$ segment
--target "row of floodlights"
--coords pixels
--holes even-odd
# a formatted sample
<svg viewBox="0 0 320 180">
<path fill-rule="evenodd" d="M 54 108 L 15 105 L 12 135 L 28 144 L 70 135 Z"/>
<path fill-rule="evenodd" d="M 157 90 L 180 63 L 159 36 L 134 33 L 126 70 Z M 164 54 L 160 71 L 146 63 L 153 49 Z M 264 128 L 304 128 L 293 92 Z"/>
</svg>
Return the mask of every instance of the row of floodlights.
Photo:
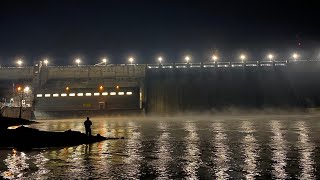
<svg viewBox="0 0 320 180">
<path fill-rule="evenodd" d="M 108 59 L 106 58 L 102 58 L 100 63 L 98 64 L 101 65 L 107 65 L 108 61 Z M 248 57 L 244 54 L 240 54 L 239 58 L 243 63 L 246 59 Z M 271 61 L 275 60 L 274 59 L 274 55 L 270 53 L 270 54 L 267 55 L 267 58 Z M 188 64 L 191 60 L 191 56 L 187 55 L 184 58 L 184 59 Z M 213 54 L 212 57 L 211 57 L 214 62 L 218 60 L 219 59 L 218 55 Z M 128 62 L 131 64 L 133 64 L 135 59 L 133 58 L 135 57 L 128 57 Z M 293 59 L 296 60 L 299 58 L 299 54 L 295 53 L 293 53 L 292 56 Z M 78 67 L 81 63 L 81 59 L 76 57 L 75 62 L 77 65 Z M 163 60 L 163 58 L 164 57 L 160 56 L 158 58 L 157 56 L 157 61 L 161 64 Z M 22 66 L 23 62 L 21 59 L 18 59 L 17 61 L 17 65 L 20 66 Z M 49 61 L 48 59 L 44 59 L 43 62 L 46 67 L 49 63 Z"/>
<path fill-rule="evenodd" d="M 60 93 L 48 94 L 37 94 L 36 96 L 37 98 L 46 97 L 67 97 L 67 96 L 72 97 L 79 96 L 77 97 L 88 96 L 105 96 L 112 95 L 110 96 L 119 95 L 131 95 L 134 93 L 130 92 L 105 92 L 99 93 L 101 92 L 96 92 L 94 93 L 64 93 L 58 94 Z"/>
</svg>

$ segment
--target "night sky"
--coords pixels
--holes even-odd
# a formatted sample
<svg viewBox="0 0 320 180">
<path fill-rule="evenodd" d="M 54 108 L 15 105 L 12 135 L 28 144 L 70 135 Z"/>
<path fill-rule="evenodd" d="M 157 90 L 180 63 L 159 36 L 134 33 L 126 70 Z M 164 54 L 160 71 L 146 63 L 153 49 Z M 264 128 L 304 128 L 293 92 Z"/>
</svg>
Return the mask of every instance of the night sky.
<svg viewBox="0 0 320 180">
<path fill-rule="evenodd" d="M 35 61 L 46 57 L 55 65 L 73 64 L 74 58 L 79 57 L 87 64 L 96 64 L 102 57 L 107 56 L 111 63 L 125 63 L 129 55 L 134 56 L 137 63 L 153 63 L 157 55 L 162 55 L 167 62 L 182 62 L 184 54 L 191 54 L 193 62 L 207 61 L 215 51 L 224 61 L 237 60 L 240 52 L 245 52 L 250 60 L 264 60 L 267 53 L 271 52 L 275 54 L 277 59 L 288 59 L 291 53 L 295 51 L 301 54 L 302 59 L 315 59 L 320 57 L 320 11 L 315 0 L 264 0 L 248 1 L 244 0 L 230 1 L 225 0 L 213 1 L 187 1 L 123 0 L 68 0 L 36 1 L 26 0 L 22 1 L 10 0 L 8 1 L 0 1 L 0 65 L 14 65 L 14 60 L 21 58 L 30 65 Z"/>
</svg>

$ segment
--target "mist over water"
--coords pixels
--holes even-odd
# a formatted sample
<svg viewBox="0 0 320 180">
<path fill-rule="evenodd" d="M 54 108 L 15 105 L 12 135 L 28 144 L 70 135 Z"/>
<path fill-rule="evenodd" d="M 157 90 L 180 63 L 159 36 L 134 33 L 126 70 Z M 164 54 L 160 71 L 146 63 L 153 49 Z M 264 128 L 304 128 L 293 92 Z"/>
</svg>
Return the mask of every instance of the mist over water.
<svg viewBox="0 0 320 180">
<path fill-rule="evenodd" d="M 319 141 L 320 126 L 319 115 L 305 114 L 301 115 L 287 115 L 209 116 L 204 115 L 198 116 L 152 117 L 136 117 L 92 118 L 93 126 L 93 134 L 99 134 L 109 137 L 125 137 L 125 139 L 109 140 L 93 144 L 62 148 L 43 149 L 28 151 L 19 151 L 14 149 L 0 150 L 0 177 L 10 179 L 87 179 L 91 178 L 108 179 L 140 179 L 144 178 L 157 179 L 285 179 L 319 179 L 320 166 Z M 47 120 L 30 126 L 41 130 L 52 131 L 64 131 L 70 129 L 84 132 L 83 119 L 66 119 L 64 120 Z"/>
</svg>

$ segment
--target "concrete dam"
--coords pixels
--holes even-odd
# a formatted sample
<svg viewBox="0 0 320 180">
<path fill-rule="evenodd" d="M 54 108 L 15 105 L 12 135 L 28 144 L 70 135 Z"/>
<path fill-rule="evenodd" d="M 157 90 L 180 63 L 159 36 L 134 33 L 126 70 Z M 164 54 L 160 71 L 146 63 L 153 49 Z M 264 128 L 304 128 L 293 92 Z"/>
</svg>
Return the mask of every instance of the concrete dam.
<svg viewBox="0 0 320 180">
<path fill-rule="evenodd" d="M 233 62 L 183 63 L 161 64 L 125 64 L 101 66 L 47 66 L 41 62 L 37 63 L 32 67 L 22 67 L 18 68 L 6 67 L 0 67 L 1 99 L 10 99 L 9 106 L 19 106 L 22 99 L 17 98 L 17 87 L 30 85 L 30 95 L 23 98 L 23 105 L 32 107 L 35 118 L 41 119 L 52 118 L 69 114 L 74 116 L 79 115 L 104 115 L 123 112 L 148 113 L 172 113 L 176 112 L 221 109 L 228 107 L 255 108 L 259 109 L 266 108 L 318 107 L 320 103 L 320 61 L 284 61 L 262 62 L 257 61 L 240 63 Z"/>
</svg>

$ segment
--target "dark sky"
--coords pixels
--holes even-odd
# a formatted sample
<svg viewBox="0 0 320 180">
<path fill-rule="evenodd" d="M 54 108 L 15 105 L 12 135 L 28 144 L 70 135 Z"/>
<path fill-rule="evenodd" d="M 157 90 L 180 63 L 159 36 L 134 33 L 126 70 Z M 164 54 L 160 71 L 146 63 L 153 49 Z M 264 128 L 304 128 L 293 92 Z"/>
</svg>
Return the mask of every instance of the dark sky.
<svg viewBox="0 0 320 180">
<path fill-rule="evenodd" d="M 251 60 L 264 59 L 267 52 L 274 52 L 278 59 L 287 59 L 293 51 L 300 52 L 303 58 L 318 58 L 320 53 L 320 12 L 316 2 L 312 0 L 258 0 L 254 1 L 240 0 L 231 1 L 225 0 L 213 1 L 189 1 L 183 0 L 179 1 L 133 0 L 68 0 L 35 1 L 29 0 L 11 0 L 5 1 L 1 0 L 0 5 L 0 65 L 13 65 L 13 61 L 19 57 L 31 64 L 36 60 L 47 57 L 56 64 L 72 64 L 75 57 L 80 57 L 88 64 L 94 64 L 105 55 L 113 63 L 124 63 L 129 55 L 134 55 L 139 63 L 153 63 L 156 55 L 161 54 L 165 57 L 166 61 L 177 62 L 181 61 L 184 54 L 188 53 L 193 56 L 193 61 L 204 61 L 209 59 L 213 52 L 218 52 L 223 60 L 237 59 L 240 52 L 246 52 Z"/>
</svg>

